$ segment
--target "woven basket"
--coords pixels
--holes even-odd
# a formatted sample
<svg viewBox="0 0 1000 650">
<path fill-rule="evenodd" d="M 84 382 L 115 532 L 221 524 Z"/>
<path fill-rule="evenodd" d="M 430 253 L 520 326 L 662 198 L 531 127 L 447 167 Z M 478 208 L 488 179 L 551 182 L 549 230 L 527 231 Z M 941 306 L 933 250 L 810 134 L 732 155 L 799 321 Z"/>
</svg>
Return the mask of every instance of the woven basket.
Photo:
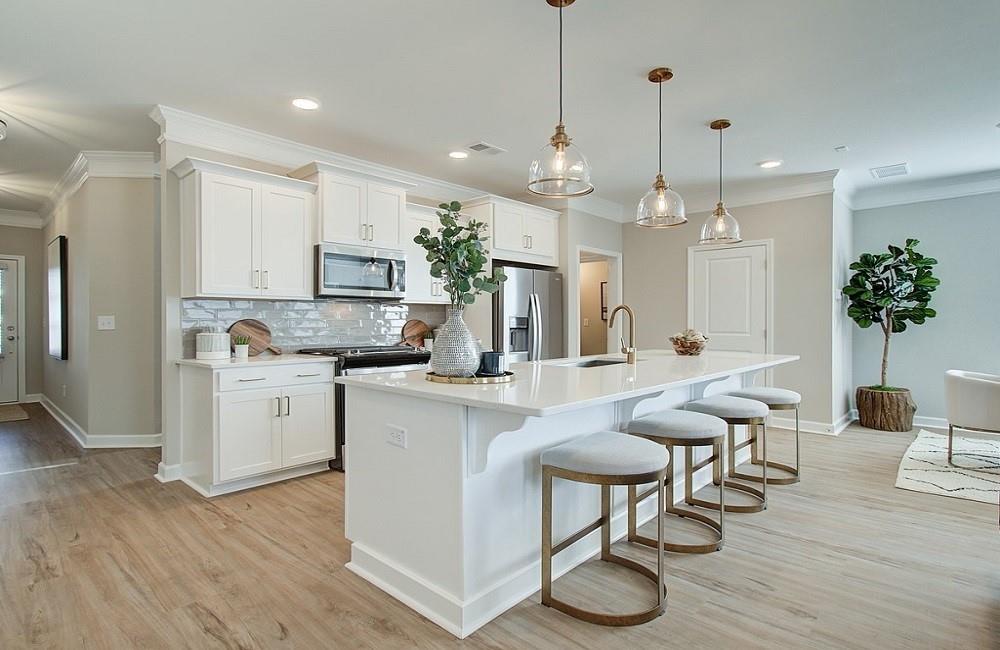
<svg viewBox="0 0 1000 650">
<path fill-rule="evenodd" d="M 705 348 L 706 341 L 688 340 L 679 339 L 675 337 L 671 337 L 670 340 L 673 345 L 676 354 L 684 356 L 695 356 L 700 354 Z"/>
</svg>

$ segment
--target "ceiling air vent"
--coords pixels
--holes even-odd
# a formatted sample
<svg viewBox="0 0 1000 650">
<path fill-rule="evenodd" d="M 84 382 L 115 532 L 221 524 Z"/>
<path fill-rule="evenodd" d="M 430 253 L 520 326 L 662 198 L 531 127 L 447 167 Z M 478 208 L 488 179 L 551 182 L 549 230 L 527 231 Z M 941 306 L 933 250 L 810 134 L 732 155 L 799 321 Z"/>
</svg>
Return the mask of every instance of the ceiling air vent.
<svg viewBox="0 0 1000 650">
<path fill-rule="evenodd" d="M 475 152 L 491 155 L 496 155 L 507 152 L 506 150 L 500 147 L 481 141 L 468 145 L 468 149 Z"/>
<path fill-rule="evenodd" d="M 909 171 L 907 163 L 901 163 L 897 164 L 873 168 L 870 169 L 871 174 L 875 179 L 880 180 L 898 176 L 908 175 Z"/>
</svg>

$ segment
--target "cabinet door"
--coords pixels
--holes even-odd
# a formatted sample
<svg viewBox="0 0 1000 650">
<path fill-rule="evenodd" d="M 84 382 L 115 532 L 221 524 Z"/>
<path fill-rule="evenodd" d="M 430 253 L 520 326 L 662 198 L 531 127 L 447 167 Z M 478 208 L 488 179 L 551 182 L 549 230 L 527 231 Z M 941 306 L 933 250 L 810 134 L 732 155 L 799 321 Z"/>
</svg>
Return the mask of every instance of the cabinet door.
<svg viewBox="0 0 1000 650">
<path fill-rule="evenodd" d="M 557 264 L 558 228 L 558 222 L 552 218 L 526 212 L 523 219 L 524 233 L 528 238 L 528 252 L 535 255 L 544 256 L 553 259 L 553 264 Z"/>
<path fill-rule="evenodd" d="M 266 389 L 258 390 L 235 391 L 219 395 L 218 482 L 225 481 L 279 469 L 282 465 L 281 432 L 281 394 L 279 390 Z"/>
<path fill-rule="evenodd" d="M 198 264 L 200 271 L 200 295 L 251 296 L 260 295 L 260 266 L 258 237 L 260 221 L 260 185 L 254 182 L 207 173 L 201 173 L 200 243 Z"/>
<path fill-rule="evenodd" d="M 312 194 L 264 185 L 262 189 L 261 230 L 261 278 L 262 296 L 311 299 L 313 295 L 311 235 Z"/>
<path fill-rule="evenodd" d="M 397 188 L 369 183 L 367 191 L 367 222 L 369 226 L 369 245 L 382 248 L 401 249 L 400 234 L 405 212 L 405 191 Z"/>
<path fill-rule="evenodd" d="M 517 208 L 497 203 L 494 207 L 493 232 L 493 245 L 495 249 L 519 252 L 524 251 L 526 247 L 523 226 L 523 211 Z"/>
<path fill-rule="evenodd" d="M 321 213 L 321 237 L 324 242 L 351 244 L 365 244 L 365 218 L 367 198 L 366 191 L 366 183 L 362 180 L 328 174 L 322 174 L 322 179 L 320 215 Z"/>
<path fill-rule="evenodd" d="M 441 225 L 433 209 L 416 208 L 408 207 L 403 236 L 404 249 L 407 253 L 406 294 L 406 301 L 412 303 L 446 303 L 447 299 L 442 288 L 443 281 L 430 276 L 430 264 L 426 259 L 426 251 L 412 240 L 419 234 L 421 228 L 427 228 L 433 235 Z"/>
<path fill-rule="evenodd" d="M 330 384 L 317 384 L 285 388 L 282 393 L 282 429 L 281 458 L 283 467 L 289 467 L 332 458 L 336 456 L 334 427 L 334 386 Z"/>
</svg>

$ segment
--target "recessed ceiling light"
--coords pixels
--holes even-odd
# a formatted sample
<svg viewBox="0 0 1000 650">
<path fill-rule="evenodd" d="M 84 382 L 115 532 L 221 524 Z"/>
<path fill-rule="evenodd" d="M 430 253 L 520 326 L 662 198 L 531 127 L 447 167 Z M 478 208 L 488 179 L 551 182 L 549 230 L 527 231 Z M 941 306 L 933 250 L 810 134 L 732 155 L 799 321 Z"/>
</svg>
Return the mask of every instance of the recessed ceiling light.
<svg viewBox="0 0 1000 650">
<path fill-rule="evenodd" d="M 300 109 L 310 111 L 319 109 L 320 103 L 314 99 L 306 97 L 293 98 L 292 105 Z"/>
<path fill-rule="evenodd" d="M 465 159 L 470 155 L 466 152 L 457 150 L 449 152 L 449 156 L 454 159 Z"/>
<path fill-rule="evenodd" d="M 758 163 L 758 166 L 763 169 L 773 169 L 779 167 L 784 163 L 780 160 L 767 160 Z"/>
</svg>

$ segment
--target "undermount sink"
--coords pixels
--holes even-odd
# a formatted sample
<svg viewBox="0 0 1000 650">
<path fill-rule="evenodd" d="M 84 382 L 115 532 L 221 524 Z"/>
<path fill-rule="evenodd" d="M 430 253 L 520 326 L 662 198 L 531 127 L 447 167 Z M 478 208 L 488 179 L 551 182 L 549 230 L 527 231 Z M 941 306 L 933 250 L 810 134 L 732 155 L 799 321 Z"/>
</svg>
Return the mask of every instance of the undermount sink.
<svg viewBox="0 0 1000 650">
<path fill-rule="evenodd" d="M 609 359 L 591 359 L 582 361 L 563 364 L 559 364 L 562 365 L 571 367 L 588 368 L 600 367 L 614 365 L 625 364 L 627 360 Z"/>
</svg>

